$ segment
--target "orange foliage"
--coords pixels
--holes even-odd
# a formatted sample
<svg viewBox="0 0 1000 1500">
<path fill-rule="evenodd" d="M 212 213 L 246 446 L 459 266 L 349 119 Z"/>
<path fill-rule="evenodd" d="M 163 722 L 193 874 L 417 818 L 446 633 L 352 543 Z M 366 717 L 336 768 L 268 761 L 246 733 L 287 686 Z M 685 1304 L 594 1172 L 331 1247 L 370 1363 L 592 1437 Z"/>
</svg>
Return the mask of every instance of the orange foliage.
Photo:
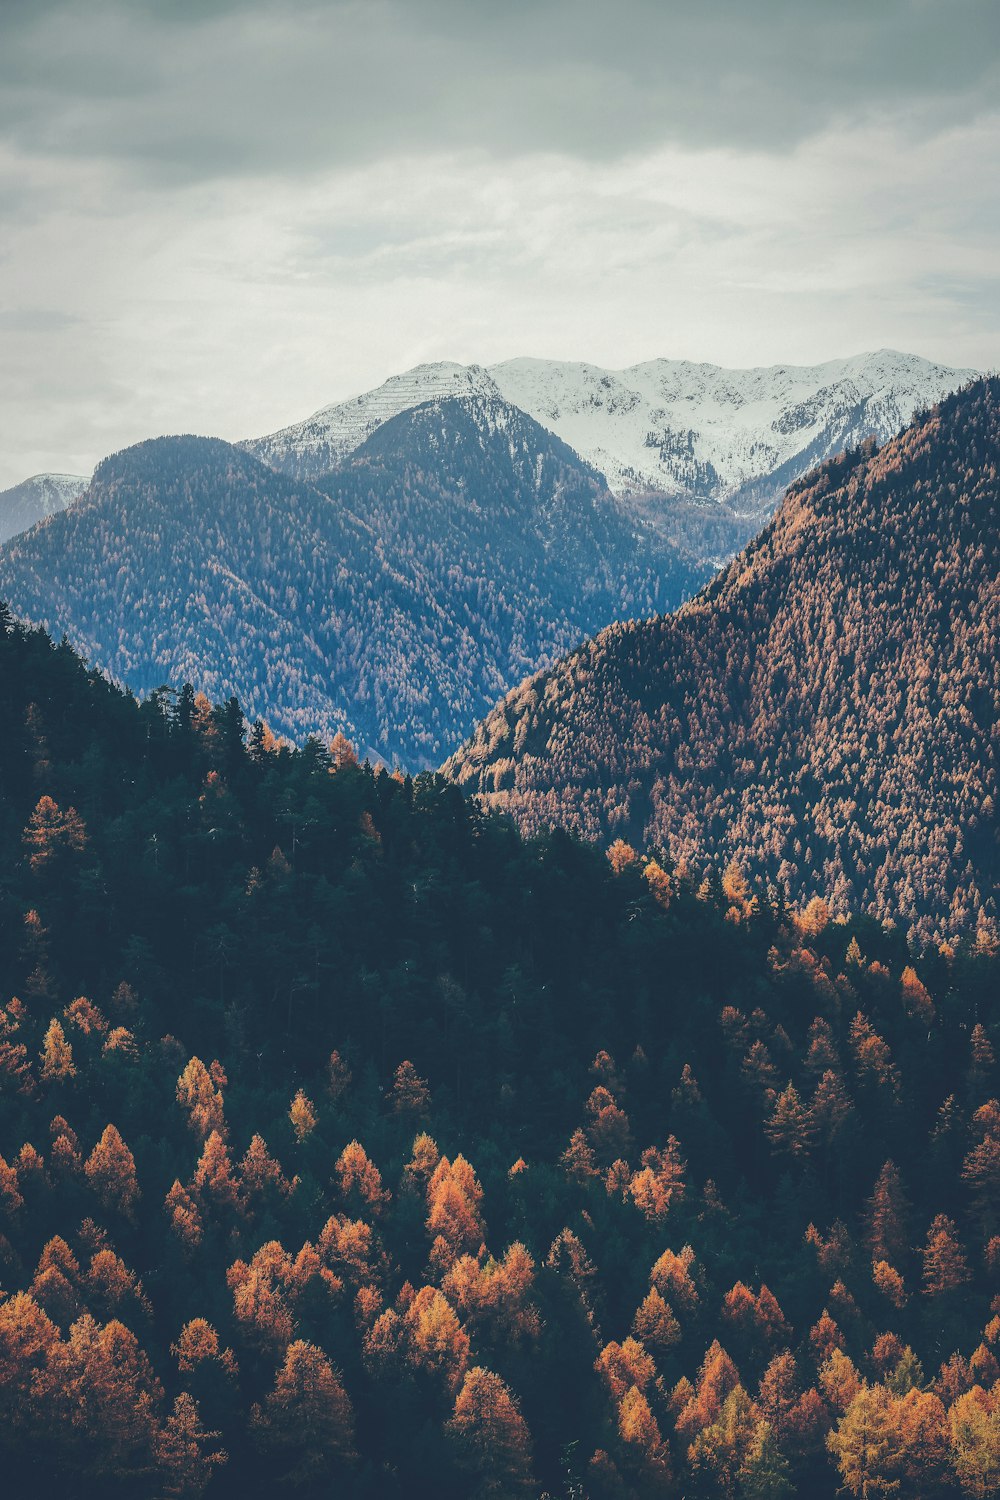
<svg viewBox="0 0 1000 1500">
<path fill-rule="evenodd" d="M 179 1372 L 185 1373 L 192 1372 L 204 1365 L 218 1365 L 229 1377 L 237 1373 L 236 1359 L 229 1347 L 222 1350 L 216 1329 L 204 1318 L 193 1318 L 185 1324 L 171 1350 L 176 1360 Z"/>
<path fill-rule="evenodd" d="M 289 1197 L 298 1182 L 297 1178 L 290 1181 L 284 1174 L 279 1164 L 271 1155 L 263 1138 L 255 1133 L 239 1168 L 240 1185 L 244 1199 L 266 1202 L 271 1193 L 281 1197 Z"/>
<path fill-rule="evenodd" d="M 88 1182 L 103 1206 L 128 1218 L 132 1218 L 140 1195 L 134 1160 L 130 1151 L 115 1126 L 109 1123 L 85 1164 L 84 1171 Z"/>
<path fill-rule="evenodd" d="M 592 1179 L 598 1175 L 595 1154 L 582 1128 L 577 1128 L 573 1133 L 569 1144 L 560 1158 L 560 1163 L 570 1180 L 580 1184 Z"/>
<path fill-rule="evenodd" d="M 42 1063 L 41 1078 L 48 1082 L 61 1082 L 76 1075 L 71 1044 L 67 1042 L 63 1029 L 58 1020 L 52 1018 L 45 1036 L 41 1058 Z"/>
<path fill-rule="evenodd" d="M 292 1489 L 329 1482 L 354 1456 L 354 1417 L 352 1405 L 338 1376 L 326 1355 L 315 1345 L 299 1340 L 288 1346 L 273 1387 L 263 1404 L 253 1409 L 252 1426 L 261 1449 L 278 1462 L 280 1482 Z"/>
<path fill-rule="evenodd" d="M 971 1279 L 969 1268 L 954 1222 L 944 1215 L 937 1215 L 931 1225 L 923 1252 L 923 1268 L 924 1294 L 930 1296 L 940 1296 L 956 1290 Z"/>
<path fill-rule="evenodd" d="M 672 1310 L 656 1287 L 652 1287 L 637 1310 L 633 1320 L 632 1331 L 637 1339 L 655 1350 L 663 1351 L 681 1340 L 681 1328 Z"/>
<path fill-rule="evenodd" d="M 409 1362 L 414 1366 L 440 1378 L 451 1392 L 457 1391 L 468 1367 L 470 1340 L 448 1298 L 435 1287 L 425 1286 L 417 1292 L 406 1311 L 403 1321 Z"/>
<path fill-rule="evenodd" d="M 213 1129 L 206 1140 L 192 1180 L 193 1191 L 199 1199 L 213 1204 L 215 1208 L 236 1212 L 240 1207 L 239 1188 L 234 1176 L 229 1150 L 221 1133 Z"/>
<path fill-rule="evenodd" d="M 202 1142 L 214 1131 L 224 1139 L 227 1133 L 224 1117 L 224 1104 L 221 1089 L 217 1088 L 209 1071 L 199 1057 L 191 1057 L 177 1081 L 176 1096 L 178 1103 L 187 1111 L 189 1126 Z"/>
<path fill-rule="evenodd" d="M 107 1031 L 108 1024 L 100 1009 L 85 997 L 81 996 L 73 1000 L 64 1010 L 64 1016 L 77 1027 L 85 1036 L 93 1033 L 102 1034 Z"/>
<path fill-rule="evenodd" d="M 684 1195 L 686 1165 L 681 1157 L 679 1142 L 671 1134 L 664 1149 L 648 1148 L 642 1152 L 641 1168 L 631 1179 L 629 1191 L 637 1206 L 651 1223 L 660 1223 L 666 1218 L 671 1206 L 681 1201 Z"/>
<path fill-rule="evenodd" d="M 873 1283 L 878 1291 L 889 1300 L 892 1305 L 898 1309 L 904 1308 L 908 1300 L 903 1279 L 898 1272 L 886 1261 L 881 1260 L 873 1262 L 872 1273 Z"/>
<path fill-rule="evenodd" d="M 472 1167 L 463 1156 L 459 1155 L 451 1163 L 447 1157 L 441 1157 L 428 1186 L 428 1206 L 427 1229 L 434 1242 L 431 1254 L 432 1262 L 445 1271 L 461 1253 L 478 1251 L 485 1238 L 485 1229 L 480 1208 L 484 1193 Z"/>
<path fill-rule="evenodd" d="M 615 839 L 609 846 L 607 850 L 607 859 L 615 876 L 621 875 L 624 870 L 636 866 L 639 861 L 639 857 L 635 849 L 622 839 Z"/>
<path fill-rule="evenodd" d="M 44 794 L 39 800 L 23 833 L 23 841 L 32 871 L 39 875 L 51 868 L 63 853 L 81 853 L 86 848 L 86 834 L 83 820 L 73 807 L 62 810 L 50 796 Z"/>
<path fill-rule="evenodd" d="M 335 1166 L 335 1171 L 340 1191 L 344 1197 L 356 1196 L 372 1213 L 379 1214 L 389 1202 L 390 1194 L 383 1188 L 381 1174 L 358 1141 L 354 1140 L 343 1150 Z"/>
<path fill-rule="evenodd" d="M 416 1116 L 420 1116 L 426 1113 L 430 1106 L 431 1096 L 426 1080 L 420 1077 L 412 1063 L 406 1060 L 397 1067 L 391 1096 L 394 1113 Z"/>
<path fill-rule="evenodd" d="M 651 1285 L 663 1295 L 672 1306 L 679 1307 L 682 1311 L 690 1312 L 697 1306 L 699 1298 L 694 1278 L 696 1267 L 694 1252 L 690 1246 L 684 1246 L 680 1252 L 676 1253 L 669 1249 L 665 1250 L 654 1265 L 651 1272 Z"/>
<path fill-rule="evenodd" d="M 185 1249 L 190 1252 L 201 1243 L 204 1231 L 201 1212 L 195 1199 L 176 1178 L 166 1196 L 164 1205 L 169 1217 L 172 1231 L 181 1242 Z"/>
<path fill-rule="evenodd" d="M 202 1495 L 210 1483 L 214 1470 L 228 1461 L 226 1451 L 213 1446 L 220 1433 L 206 1430 L 201 1422 L 197 1404 L 187 1391 L 176 1395 L 172 1411 L 155 1439 L 153 1451 L 166 1477 L 162 1493 L 167 1497 L 188 1497 L 193 1500 Z"/>
<path fill-rule="evenodd" d="M 489 1369 L 476 1367 L 468 1371 L 455 1402 L 454 1413 L 447 1426 L 459 1463 L 470 1473 L 477 1495 L 514 1496 L 532 1492 L 530 1437 L 515 1398 L 502 1380 Z"/>
<path fill-rule="evenodd" d="M 291 1103 L 288 1114 L 291 1123 L 297 1140 L 301 1144 L 310 1136 L 316 1127 L 318 1121 L 314 1106 L 301 1087 L 296 1093 Z"/>
</svg>

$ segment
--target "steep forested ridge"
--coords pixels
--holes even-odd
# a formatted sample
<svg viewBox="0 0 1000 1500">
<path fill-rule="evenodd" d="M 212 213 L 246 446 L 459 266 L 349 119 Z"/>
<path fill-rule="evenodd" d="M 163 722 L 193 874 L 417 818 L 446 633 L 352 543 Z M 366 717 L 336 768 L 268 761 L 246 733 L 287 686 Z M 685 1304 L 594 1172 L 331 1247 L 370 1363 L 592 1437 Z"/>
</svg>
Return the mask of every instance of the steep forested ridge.
<svg viewBox="0 0 1000 1500">
<path fill-rule="evenodd" d="M 89 660 L 138 692 L 188 679 L 217 699 L 236 693 L 248 709 L 299 742 L 309 733 L 343 731 L 373 756 L 414 768 L 438 763 L 514 682 L 611 620 L 674 607 L 706 577 L 624 512 L 596 476 L 561 443 L 522 414 L 495 401 L 439 403 L 402 414 L 318 486 L 277 474 L 241 450 L 214 439 L 170 438 L 143 443 L 101 463 L 83 503 L 0 550 L 0 592 L 21 616 L 71 640 Z"/>
<path fill-rule="evenodd" d="M 855 906 L 927 934 L 961 930 L 981 917 L 995 920 L 1000 849 L 996 817 L 1000 654 L 1000 484 L 1000 382 L 994 377 L 950 397 L 877 452 L 872 445 L 823 465 L 791 489 L 773 525 L 690 604 L 673 617 L 615 625 L 509 695 L 448 767 L 463 787 L 481 792 L 531 832 L 553 823 L 603 838 L 619 834 L 666 850 L 674 861 L 733 860 L 780 883 L 797 902 L 821 893 L 843 911 Z"/>
<path fill-rule="evenodd" d="M 921 952 L 871 921 L 834 921 L 821 900 L 796 914 L 731 868 L 697 883 L 616 842 L 607 857 L 559 832 L 530 843 L 436 775 L 410 779 L 358 765 L 344 740 L 282 748 L 233 701 L 214 707 L 188 689 L 137 703 L 4 614 L 0 623 L 0 1453 L 10 1493 L 74 1497 L 427 1496 L 695 1497 L 991 1496 L 1000 1481 L 1000 1126 L 996 949 L 986 932 Z"/>
</svg>

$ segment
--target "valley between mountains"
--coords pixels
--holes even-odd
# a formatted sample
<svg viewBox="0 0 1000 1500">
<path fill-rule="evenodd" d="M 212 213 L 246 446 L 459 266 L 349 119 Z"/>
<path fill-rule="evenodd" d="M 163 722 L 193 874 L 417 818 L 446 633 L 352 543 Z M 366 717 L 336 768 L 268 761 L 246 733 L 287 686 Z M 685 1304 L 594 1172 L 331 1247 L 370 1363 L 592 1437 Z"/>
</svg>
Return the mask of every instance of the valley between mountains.
<svg viewBox="0 0 1000 1500">
<path fill-rule="evenodd" d="M 189 682 L 216 702 L 236 696 L 246 713 L 294 742 L 343 734 L 371 760 L 414 770 L 439 765 L 533 834 L 555 823 L 599 840 L 626 837 L 674 862 L 740 861 L 801 902 L 817 894 L 929 935 L 995 915 L 996 492 L 996 381 L 975 381 L 893 436 L 903 410 L 962 374 L 886 352 L 807 370 L 727 372 L 660 361 L 619 373 L 521 360 L 498 367 L 426 366 L 270 438 L 239 446 L 197 437 L 155 438 L 103 461 L 82 497 L 0 547 L 0 592 L 20 616 L 70 640 L 90 662 L 141 695 Z M 870 433 L 855 451 L 825 461 L 791 486 L 772 524 L 711 583 L 711 559 L 691 549 L 690 517 L 731 546 L 736 512 L 756 529 L 783 473 L 858 431 Z M 697 467 L 675 462 L 662 425 L 683 407 L 700 426 L 687 432 Z M 68 499 L 70 480 L 35 488 L 51 510 Z"/>
</svg>

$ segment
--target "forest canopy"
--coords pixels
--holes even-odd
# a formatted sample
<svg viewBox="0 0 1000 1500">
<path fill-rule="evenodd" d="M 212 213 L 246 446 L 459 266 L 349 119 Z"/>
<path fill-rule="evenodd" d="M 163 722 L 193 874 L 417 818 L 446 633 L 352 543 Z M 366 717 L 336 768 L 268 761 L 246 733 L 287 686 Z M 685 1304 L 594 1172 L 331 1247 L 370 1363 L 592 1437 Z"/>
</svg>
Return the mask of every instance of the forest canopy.
<svg viewBox="0 0 1000 1500">
<path fill-rule="evenodd" d="M 231 701 L 214 705 L 188 688 L 137 703 L 4 612 L 0 629 L 0 1447 L 10 1492 L 91 1496 L 583 1496 L 991 1496 L 1000 1482 L 1000 1125 L 996 946 L 984 927 L 921 947 L 869 917 L 834 916 L 822 898 L 792 910 L 781 891 L 734 865 L 680 869 L 662 852 L 615 841 L 606 854 L 557 831 L 529 841 L 439 776 L 404 777 L 361 764 L 344 738 L 291 750 Z"/>
</svg>

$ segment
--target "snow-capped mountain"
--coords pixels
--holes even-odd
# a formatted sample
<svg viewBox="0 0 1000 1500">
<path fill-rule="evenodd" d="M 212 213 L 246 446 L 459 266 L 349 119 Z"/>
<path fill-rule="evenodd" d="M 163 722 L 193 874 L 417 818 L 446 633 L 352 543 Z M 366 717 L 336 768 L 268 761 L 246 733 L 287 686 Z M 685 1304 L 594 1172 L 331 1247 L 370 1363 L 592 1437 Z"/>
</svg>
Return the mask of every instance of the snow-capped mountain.
<svg viewBox="0 0 1000 1500">
<path fill-rule="evenodd" d="M 519 357 L 490 367 L 449 363 L 424 364 L 348 401 L 324 408 L 306 421 L 245 444 L 258 458 L 301 479 L 314 477 L 349 455 L 380 425 L 402 411 L 439 397 L 498 395 L 530 415 L 606 476 L 610 489 L 698 556 L 721 558 L 735 550 L 769 518 L 786 487 L 816 463 L 872 435 L 884 443 L 917 412 L 965 382 L 976 372 L 945 367 L 912 355 L 885 350 L 807 367 L 787 365 L 736 370 L 663 358 L 616 371 L 585 364 Z"/>
<path fill-rule="evenodd" d="M 533 359 L 513 359 L 488 370 L 505 398 L 534 416 L 605 474 L 612 492 L 623 495 L 652 489 L 693 499 L 731 500 L 794 464 L 799 474 L 820 458 L 873 434 L 882 442 L 893 436 L 919 406 L 933 402 L 973 376 L 972 370 L 953 370 L 910 355 L 885 350 L 807 367 L 784 365 L 730 371 L 713 365 L 658 359 L 619 371 Z M 783 474 L 776 482 L 783 489 L 789 481 Z"/>
<path fill-rule="evenodd" d="M 85 491 L 89 482 L 88 476 L 45 473 L 33 476 L 0 493 L 0 544 L 35 525 L 41 519 L 64 510 Z"/>
<path fill-rule="evenodd" d="M 252 439 L 241 444 L 260 460 L 297 478 L 311 479 L 330 470 L 361 446 L 372 433 L 396 415 L 431 401 L 484 394 L 498 395 L 497 387 L 479 365 L 464 366 L 450 361 L 418 365 L 409 371 L 389 378 L 382 386 L 344 402 L 321 409 L 306 420 L 259 439 Z"/>
</svg>

